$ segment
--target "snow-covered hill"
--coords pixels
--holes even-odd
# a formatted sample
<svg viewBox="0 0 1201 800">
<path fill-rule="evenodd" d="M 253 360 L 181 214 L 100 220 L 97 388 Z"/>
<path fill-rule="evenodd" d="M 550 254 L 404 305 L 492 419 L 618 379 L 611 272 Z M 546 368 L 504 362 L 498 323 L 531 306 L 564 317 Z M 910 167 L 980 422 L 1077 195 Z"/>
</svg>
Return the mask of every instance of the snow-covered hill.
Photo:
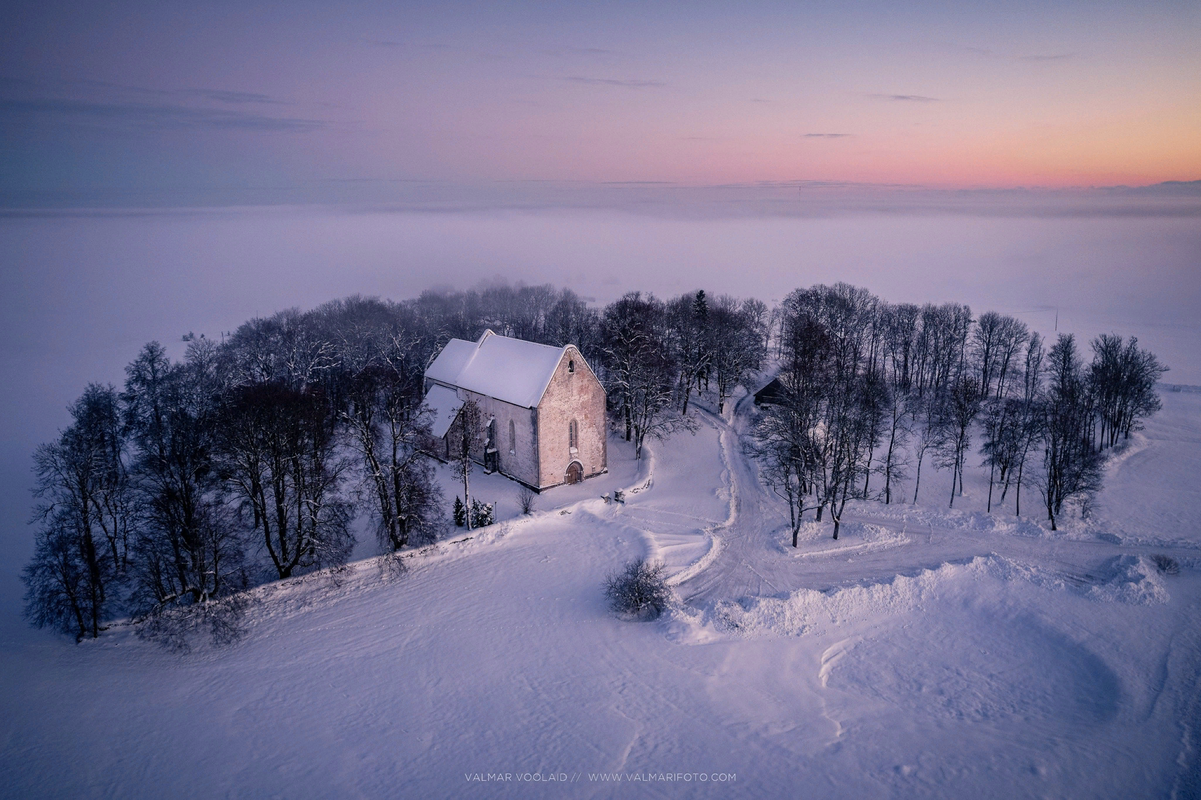
<svg viewBox="0 0 1201 800">
<path fill-rule="evenodd" d="M 338 574 L 320 574 L 259 589 L 245 638 L 234 646 L 171 654 L 121 628 L 79 646 L 47 634 L 1 651 L 0 785 L 7 796 L 726 797 L 968 796 L 1197 797 L 1199 782 L 1201 547 L 1196 476 L 1201 469 L 1201 394 L 1171 393 L 1134 446 L 1113 462 L 1093 517 L 1052 534 L 1034 520 L 983 512 L 982 476 L 969 476 L 967 495 L 944 511 L 948 475 L 923 476 L 924 506 L 859 503 L 836 543 L 825 526 L 806 525 L 799 549 L 788 547 L 783 506 L 764 491 L 736 441 L 740 419 L 703 415 L 699 430 L 656 445 L 640 465 L 623 442 L 612 441 L 610 476 L 541 494 L 534 517 L 517 518 L 513 487 L 495 476 L 473 482 L 473 493 L 499 502 L 500 523 L 411 554 L 399 576 L 369 558 Z M 681 603 L 657 623 L 626 623 L 607 612 L 601 584 L 607 573 L 639 554 L 664 559 Z M 1161 574 L 1150 557 L 1161 552 L 1178 560 L 1180 575 Z M 624 485 L 627 503 L 606 503 L 598 495 Z"/>
</svg>

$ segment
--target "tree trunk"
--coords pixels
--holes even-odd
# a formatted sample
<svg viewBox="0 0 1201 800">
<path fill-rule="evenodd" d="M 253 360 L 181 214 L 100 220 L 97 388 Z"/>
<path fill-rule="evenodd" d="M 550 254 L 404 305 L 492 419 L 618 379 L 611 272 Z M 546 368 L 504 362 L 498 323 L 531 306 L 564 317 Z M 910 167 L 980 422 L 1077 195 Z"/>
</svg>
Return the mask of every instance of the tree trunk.
<svg viewBox="0 0 1201 800">
<path fill-rule="evenodd" d="M 1020 517 L 1020 495 L 1022 484 L 1022 477 L 1024 465 L 1024 459 L 1019 465 L 1015 490 L 1015 515 Z"/>
<path fill-rule="evenodd" d="M 891 471 L 895 444 L 896 432 L 896 424 L 894 423 L 891 430 L 888 449 L 886 454 L 885 469 L 885 486 L 884 493 L 886 505 L 891 503 Z"/>
<path fill-rule="evenodd" d="M 990 465 L 990 475 L 988 497 L 986 511 L 986 513 L 991 513 L 991 504 L 993 492 L 995 465 Z"/>
<path fill-rule="evenodd" d="M 466 512 L 466 527 L 469 532 L 473 529 L 470 499 L 469 492 L 469 464 L 463 464 L 463 471 L 464 501 Z"/>
<path fill-rule="evenodd" d="M 862 498 L 864 501 L 868 500 L 869 485 L 871 473 L 871 464 L 874 450 L 869 450 L 868 458 L 865 470 L 865 481 L 863 489 Z"/>
<path fill-rule="evenodd" d="M 915 490 L 913 499 L 913 503 L 916 504 L 918 499 L 918 494 L 920 487 L 920 475 L 922 463 L 924 456 L 924 448 L 919 453 L 919 460 L 917 464 L 915 476 Z"/>
</svg>

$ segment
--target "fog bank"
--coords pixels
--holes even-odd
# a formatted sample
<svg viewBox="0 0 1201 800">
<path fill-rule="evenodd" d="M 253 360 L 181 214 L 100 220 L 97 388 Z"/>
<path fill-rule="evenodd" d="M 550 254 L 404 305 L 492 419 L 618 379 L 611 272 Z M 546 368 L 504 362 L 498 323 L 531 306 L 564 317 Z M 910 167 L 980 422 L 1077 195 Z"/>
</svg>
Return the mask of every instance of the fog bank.
<svg viewBox="0 0 1201 800">
<path fill-rule="evenodd" d="M 861 213 L 806 217 L 757 216 L 685 217 L 591 209 L 428 212 L 267 207 L 263 208 L 0 216 L 0 369 L 6 389 L 0 396 L 0 522 L 6 558 L 0 581 L 0 637 L 22 636 L 15 614 L 21 590 L 15 576 L 29 553 L 30 454 L 67 422 L 66 407 L 90 381 L 121 383 L 124 365 L 152 338 L 175 347 L 188 331 L 216 337 L 254 316 L 358 293 L 402 299 L 441 285 L 462 288 L 497 279 L 563 285 L 600 305 L 636 288 L 664 296 L 698 289 L 777 301 L 796 287 L 840 281 L 861 285 L 889 301 L 969 303 L 976 314 L 990 309 L 1017 316 L 1042 333 L 1074 332 L 1082 342 L 1103 331 L 1135 336 L 1172 369 L 1164 379 L 1172 383 L 1201 384 L 1201 225 L 1190 215 L 1002 215 Z"/>
</svg>

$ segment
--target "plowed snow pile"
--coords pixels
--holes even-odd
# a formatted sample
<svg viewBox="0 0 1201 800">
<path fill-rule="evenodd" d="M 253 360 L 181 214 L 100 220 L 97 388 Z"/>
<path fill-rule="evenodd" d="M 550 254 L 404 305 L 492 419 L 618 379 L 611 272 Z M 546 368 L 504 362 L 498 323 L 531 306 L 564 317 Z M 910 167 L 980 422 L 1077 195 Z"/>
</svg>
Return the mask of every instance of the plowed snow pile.
<svg viewBox="0 0 1201 800">
<path fill-rule="evenodd" d="M 958 596 L 965 601 L 1001 591 L 1006 583 L 1023 582 L 1045 591 L 1070 591 L 1101 602 L 1136 604 L 1167 603 L 1169 598 L 1164 582 L 1152 560 L 1142 556 L 1115 556 L 1100 566 L 1095 577 L 1073 580 L 995 555 L 974 558 L 967 564 L 945 564 L 933 570 L 923 570 L 914 576 L 899 575 L 885 582 L 840 587 L 824 591 L 801 589 L 784 598 L 759 598 L 718 602 L 711 613 L 718 626 L 740 634 L 771 633 L 794 635 L 828 632 L 848 625 L 924 609 L 928 604 Z"/>
</svg>

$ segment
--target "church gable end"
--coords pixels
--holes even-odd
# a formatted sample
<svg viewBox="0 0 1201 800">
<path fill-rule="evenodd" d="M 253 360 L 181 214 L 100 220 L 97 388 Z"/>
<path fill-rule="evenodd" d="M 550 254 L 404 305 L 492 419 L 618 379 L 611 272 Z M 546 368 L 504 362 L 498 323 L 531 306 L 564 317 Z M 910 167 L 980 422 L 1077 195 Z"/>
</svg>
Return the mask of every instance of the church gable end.
<svg viewBox="0 0 1201 800">
<path fill-rule="evenodd" d="M 544 485 L 571 482 L 607 471 L 607 458 L 604 389 L 575 347 L 567 346 L 539 404 L 540 467 Z"/>
</svg>

